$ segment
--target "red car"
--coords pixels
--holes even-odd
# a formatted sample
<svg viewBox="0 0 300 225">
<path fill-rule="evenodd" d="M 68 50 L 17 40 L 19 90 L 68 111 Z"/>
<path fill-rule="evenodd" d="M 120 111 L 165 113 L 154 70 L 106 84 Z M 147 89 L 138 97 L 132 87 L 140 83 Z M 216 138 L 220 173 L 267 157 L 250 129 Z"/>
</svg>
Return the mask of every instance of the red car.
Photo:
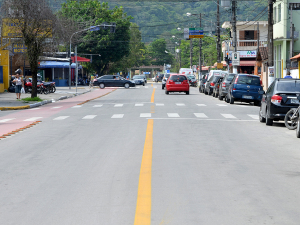
<svg viewBox="0 0 300 225">
<path fill-rule="evenodd" d="M 186 76 L 182 74 L 171 74 L 166 83 L 166 88 L 165 93 L 168 94 L 171 92 L 185 92 L 188 96 L 189 94 L 189 86 L 190 88 L 189 82 Z"/>
</svg>

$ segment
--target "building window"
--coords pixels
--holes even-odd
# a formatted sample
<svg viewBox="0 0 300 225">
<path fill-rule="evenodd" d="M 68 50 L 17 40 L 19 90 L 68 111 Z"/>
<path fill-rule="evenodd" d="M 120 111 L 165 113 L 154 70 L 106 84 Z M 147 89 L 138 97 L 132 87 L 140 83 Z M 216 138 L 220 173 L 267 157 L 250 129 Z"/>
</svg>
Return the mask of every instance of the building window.
<svg viewBox="0 0 300 225">
<path fill-rule="evenodd" d="M 276 19 L 276 7 L 274 7 L 273 14 L 273 24 L 275 24 L 277 20 Z"/>
<path fill-rule="evenodd" d="M 281 4 L 279 4 L 278 7 L 278 22 L 282 21 L 281 20 Z"/>
</svg>

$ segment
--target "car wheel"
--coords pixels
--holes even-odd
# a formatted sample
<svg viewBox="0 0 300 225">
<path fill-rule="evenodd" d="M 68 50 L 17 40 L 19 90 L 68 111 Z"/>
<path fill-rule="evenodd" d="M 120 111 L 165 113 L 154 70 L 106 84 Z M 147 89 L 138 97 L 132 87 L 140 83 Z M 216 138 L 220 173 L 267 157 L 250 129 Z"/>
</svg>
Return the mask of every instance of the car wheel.
<svg viewBox="0 0 300 225">
<path fill-rule="evenodd" d="M 232 104 L 234 104 L 234 98 L 230 95 L 229 103 Z"/>
<path fill-rule="evenodd" d="M 208 94 L 204 88 L 204 94 L 207 95 L 208 95 Z"/>
<path fill-rule="evenodd" d="M 186 95 L 189 95 L 189 91 L 188 92 L 187 90 Z"/>
<path fill-rule="evenodd" d="M 220 95 L 218 95 L 218 99 L 221 101 L 222 101 L 224 97 Z"/>
<path fill-rule="evenodd" d="M 209 95 L 213 94 L 212 93 L 210 89 L 209 89 L 207 93 Z"/>
<path fill-rule="evenodd" d="M 212 96 L 215 97 L 215 92 L 213 92 Z"/>
<path fill-rule="evenodd" d="M 259 115 L 259 121 L 262 123 L 266 122 L 266 120 L 262 115 L 262 109 L 260 106 Z"/>
<path fill-rule="evenodd" d="M 296 136 L 298 138 L 300 138 L 300 121 L 299 117 L 297 123 Z"/>
<path fill-rule="evenodd" d="M 143 86 L 145 86 L 145 83 L 143 83 Z"/>
<path fill-rule="evenodd" d="M 127 89 L 130 87 L 129 83 L 125 83 L 124 87 Z"/>
<path fill-rule="evenodd" d="M 168 95 L 169 93 L 170 92 L 166 90 L 165 93 L 166 94 Z"/>
<path fill-rule="evenodd" d="M 297 109 L 291 109 L 286 113 L 285 118 L 285 125 L 289 130 L 293 130 L 297 128 L 297 126 L 298 120 L 294 121 L 296 120 L 291 120 L 292 117 L 296 110 Z"/>
<path fill-rule="evenodd" d="M 199 87 L 199 93 L 202 93 L 201 87 Z"/>
<path fill-rule="evenodd" d="M 273 119 L 270 119 L 269 111 L 267 108 L 266 113 L 266 125 L 268 126 L 272 126 L 273 124 Z"/>
<path fill-rule="evenodd" d="M 254 101 L 254 106 L 260 106 L 261 105 L 261 101 Z"/>
<path fill-rule="evenodd" d="M 104 89 L 105 87 L 104 83 L 100 83 L 99 85 L 100 89 Z"/>
</svg>

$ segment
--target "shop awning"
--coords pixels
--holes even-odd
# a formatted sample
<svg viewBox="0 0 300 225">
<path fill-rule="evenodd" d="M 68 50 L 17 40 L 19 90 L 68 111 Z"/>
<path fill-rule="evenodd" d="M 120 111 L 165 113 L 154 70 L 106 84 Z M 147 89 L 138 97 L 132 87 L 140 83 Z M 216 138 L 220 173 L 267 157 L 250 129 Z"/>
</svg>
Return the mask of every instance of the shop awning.
<svg viewBox="0 0 300 225">
<path fill-rule="evenodd" d="M 252 61 L 240 61 L 240 66 L 255 66 L 256 61 L 254 60 Z"/>
<path fill-rule="evenodd" d="M 290 60 L 299 59 L 300 59 L 300 54 L 299 54 L 295 56 L 291 58 L 290 59 Z"/>
<path fill-rule="evenodd" d="M 85 58 L 83 57 L 77 56 L 77 61 L 80 62 L 90 62 L 90 59 Z M 75 62 L 75 58 L 73 55 L 71 58 L 73 62 Z"/>
<path fill-rule="evenodd" d="M 39 68 L 41 69 L 46 68 L 69 68 L 69 62 L 53 61 L 41 61 L 39 64 Z M 72 63 L 71 68 L 75 69 L 76 65 L 75 63 Z M 82 69 L 82 66 L 80 65 L 77 66 L 79 67 L 77 68 Z"/>
</svg>

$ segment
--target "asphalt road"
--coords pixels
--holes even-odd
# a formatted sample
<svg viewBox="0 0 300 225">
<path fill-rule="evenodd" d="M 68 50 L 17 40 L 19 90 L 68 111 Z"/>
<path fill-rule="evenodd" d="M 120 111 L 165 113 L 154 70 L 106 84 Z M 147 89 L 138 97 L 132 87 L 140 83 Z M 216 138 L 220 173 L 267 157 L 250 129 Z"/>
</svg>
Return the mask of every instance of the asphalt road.
<svg viewBox="0 0 300 225">
<path fill-rule="evenodd" d="M 196 88 L 191 88 L 191 95 L 175 94 L 165 95 L 160 84 L 148 85 L 137 88 L 119 89 L 107 95 L 80 105 L 75 102 L 69 102 L 67 107 L 61 102 L 42 107 L 24 115 L 21 119 L 39 118 L 42 122 L 22 132 L 0 141 L 0 224 L 11 225 L 54 224 L 65 225 L 70 224 L 83 225 L 106 224 L 117 225 L 122 224 L 147 225 L 218 224 L 230 225 L 235 224 L 300 224 L 300 197 L 298 189 L 300 185 L 300 154 L 299 142 L 294 131 L 287 130 L 282 122 L 270 127 L 257 121 L 259 108 L 252 105 L 235 103 L 231 105 L 210 96 L 200 94 Z M 15 112 L 5 112 L 5 118 L 13 117 Z"/>
</svg>

